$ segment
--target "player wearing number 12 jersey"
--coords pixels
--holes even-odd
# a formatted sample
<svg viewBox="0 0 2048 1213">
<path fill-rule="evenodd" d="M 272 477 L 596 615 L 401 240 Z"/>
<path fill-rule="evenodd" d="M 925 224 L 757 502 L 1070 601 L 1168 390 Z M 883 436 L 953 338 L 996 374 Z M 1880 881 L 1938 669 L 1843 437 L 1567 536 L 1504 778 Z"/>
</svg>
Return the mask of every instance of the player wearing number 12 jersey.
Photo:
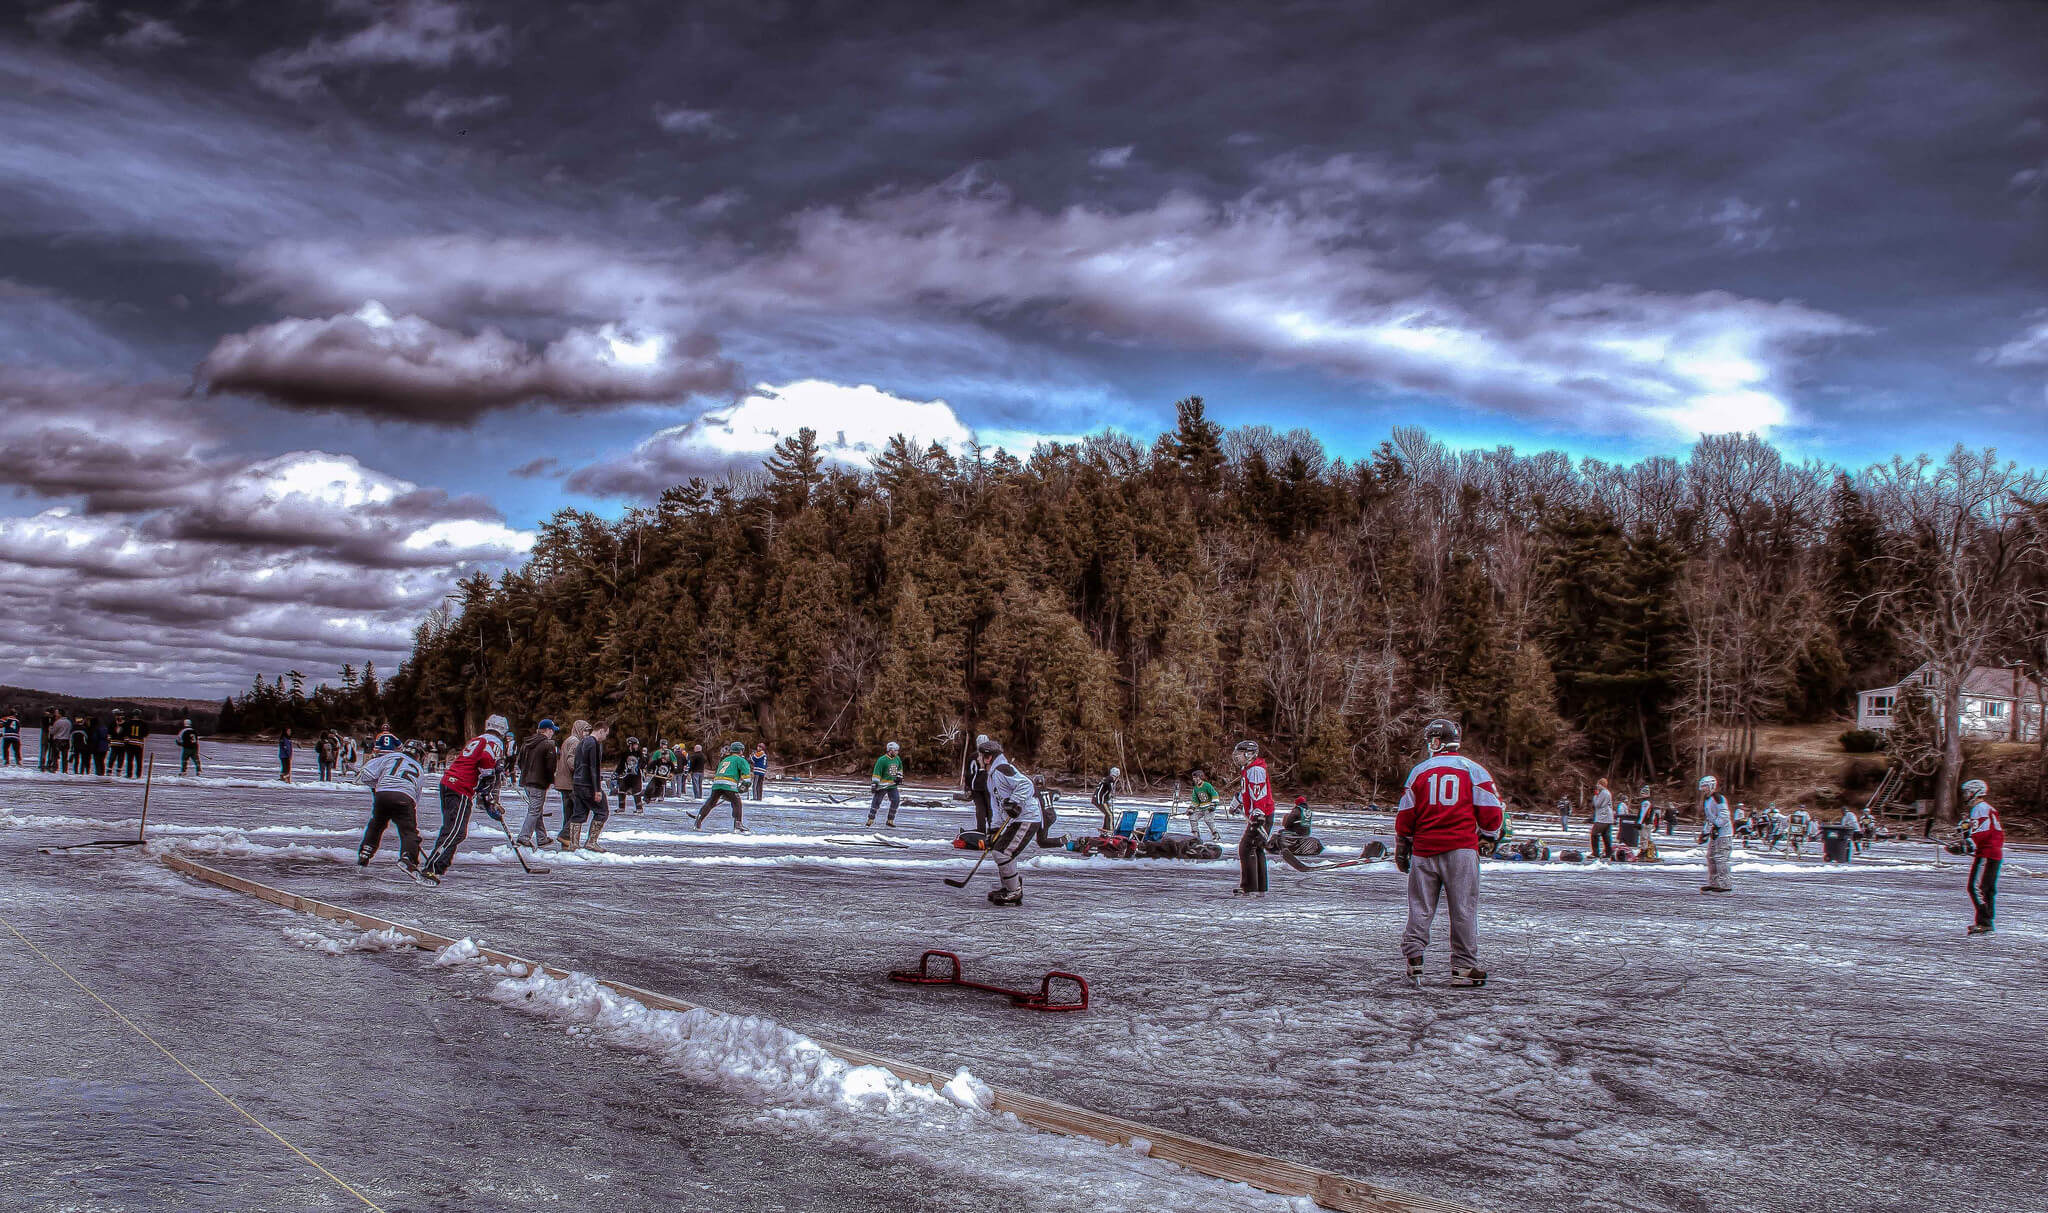
<svg viewBox="0 0 2048 1213">
<path fill-rule="evenodd" d="M 1408 918 L 1402 944 L 1410 981 L 1419 984 L 1432 924 L 1440 898 L 1447 903 L 1451 941 L 1452 985 L 1482 986 L 1487 975 L 1477 967 L 1478 849 L 1482 838 L 1497 839 L 1505 821 L 1502 805 L 1492 776 L 1483 767 L 1458 753 L 1461 738 L 1456 723 L 1439 718 L 1426 725 L 1424 739 L 1431 756 L 1413 768 L 1405 780 L 1395 822 L 1397 866 L 1408 875 Z"/>
</svg>

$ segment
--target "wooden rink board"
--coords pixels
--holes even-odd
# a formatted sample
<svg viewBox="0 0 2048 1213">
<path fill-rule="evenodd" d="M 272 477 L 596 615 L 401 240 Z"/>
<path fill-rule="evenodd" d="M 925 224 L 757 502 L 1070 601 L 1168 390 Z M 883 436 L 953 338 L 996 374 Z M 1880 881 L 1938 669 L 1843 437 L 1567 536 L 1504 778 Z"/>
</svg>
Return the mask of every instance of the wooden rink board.
<svg viewBox="0 0 2048 1213">
<path fill-rule="evenodd" d="M 993 1108 L 1039 1130 L 1127 1146 L 1135 1138 L 1148 1142 L 1150 1155 L 1207 1176 L 1245 1184 L 1280 1195 L 1310 1198 L 1321 1207 L 1346 1213 L 1482 1213 L 1471 1206 L 1393 1191 L 1355 1178 L 1178 1133 L 1151 1128 L 1142 1123 L 993 1086 Z M 292 910 L 370 930 L 392 930 L 411 937 L 422 950 L 440 950 L 458 941 L 411 925 L 309 898 L 197 863 L 173 852 L 157 856 L 171 869 L 204 882 Z M 858 1049 L 818 1040 L 819 1046 L 846 1063 L 884 1068 L 907 1081 L 942 1089 L 954 1076 Z M 699 1009 L 695 1004 L 617 981 L 593 978 L 603 985 L 646 1006 L 682 1012 Z M 565 979 L 569 971 L 480 946 L 479 954 L 493 963 L 520 965 Z"/>
</svg>

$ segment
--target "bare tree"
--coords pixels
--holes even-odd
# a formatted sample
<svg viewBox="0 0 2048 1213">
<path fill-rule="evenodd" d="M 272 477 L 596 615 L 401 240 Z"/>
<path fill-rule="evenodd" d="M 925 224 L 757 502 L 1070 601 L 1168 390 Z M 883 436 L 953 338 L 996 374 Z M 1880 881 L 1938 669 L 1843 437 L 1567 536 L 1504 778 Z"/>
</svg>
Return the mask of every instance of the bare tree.
<svg viewBox="0 0 2048 1213">
<path fill-rule="evenodd" d="M 1993 450 L 1971 451 L 1958 444 L 1939 464 L 1925 456 L 1874 466 L 1866 473 L 1871 499 L 1889 534 L 1888 549 L 1871 557 L 1887 568 L 1889 583 L 1870 598 L 1894 622 L 1903 645 L 1936 671 L 1943 745 L 1935 798 L 1936 822 L 1946 825 L 1955 821 L 1956 785 L 1962 762 L 1962 710 L 1964 683 L 1971 669 L 1988 661 L 1995 645 L 2020 631 L 2048 594 L 2026 573 L 2043 562 L 2042 540 L 2035 520 L 2048 480 L 2009 461 L 2001 462 Z"/>
</svg>

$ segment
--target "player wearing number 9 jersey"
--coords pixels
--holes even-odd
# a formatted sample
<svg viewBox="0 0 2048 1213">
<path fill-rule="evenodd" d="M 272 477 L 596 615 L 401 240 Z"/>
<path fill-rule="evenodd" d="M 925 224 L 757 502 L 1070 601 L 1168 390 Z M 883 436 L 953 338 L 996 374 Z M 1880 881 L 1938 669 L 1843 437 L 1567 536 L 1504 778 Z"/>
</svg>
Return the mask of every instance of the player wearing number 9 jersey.
<svg viewBox="0 0 2048 1213">
<path fill-rule="evenodd" d="M 1487 975 L 1477 967 L 1478 850 L 1482 836 L 1497 838 L 1504 824 L 1503 808 L 1492 776 L 1483 767 L 1459 754 L 1460 733 L 1454 721 L 1431 720 L 1423 734 L 1431 756 L 1413 768 L 1406 778 L 1395 821 L 1397 866 L 1408 875 L 1408 920 L 1402 943 L 1410 981 L 1420 985 L 1424 957 L 1440 899 L 1447 904 L 1451 941 L 1452 985 L 1483 986 Z"/>
</svg>

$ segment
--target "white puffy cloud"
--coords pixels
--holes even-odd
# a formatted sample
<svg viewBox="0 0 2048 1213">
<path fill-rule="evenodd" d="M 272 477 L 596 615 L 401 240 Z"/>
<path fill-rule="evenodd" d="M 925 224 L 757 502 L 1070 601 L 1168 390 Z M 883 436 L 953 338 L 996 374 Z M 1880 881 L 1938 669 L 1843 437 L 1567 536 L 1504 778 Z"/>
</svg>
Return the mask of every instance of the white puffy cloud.
<svg viewBox="0 0 2048 1213">
<path fill-rule="evenodd" d="M 509 48 L 510 36 L 505 27 L 479 25 L 468 7 L 457 0 L 334 0 L 333 7 L 338 14 L 367 21 L 344 35 L 316 37 L 300 50 L 268 55 L 258 61 L 253 74 L 258 85 L 282 96 L 297 97 L 318 90 L 327 74 L 353 68 L 402 66 L 418 68 L 445 68 L 462 61 L 486 64 L 502 61 Z"/>
<path fill-rule="evenodd" d="M 1119 170 L 1128 166 L 1135 151 L 1135 144 L 1100 149 L 1089 157 L 1089 162 L 1092 167 L 1110 171 Z"/>
<path fill-rule="evenodd" d="M 395 315 L 374 299 L 351 313 L 318 319 L 287 319 L 220 340 L 197 372 L 211 392 L 245 392 L 290 406 L 341 410 L 437 424 L 464 424 L 489 411 L 531 401 L 578 408 L 730 390 L 734 371 L 702 340 L 631 331 L 610 323 L 593 329 L 573 329 L 539 351 L 490 328 L 471 336 L 443 328 L 417 316 Z"/>
<path fill-rule="evenodd" d="M 131 11 L 122 13 L 128 27 L 120 33 L 109 37 L 106 42 L 109 47 L 140 54 L 148 54 L 185 45 L 189 40 L 167 21 Z"/>
<path fill-rule="evenodd" d="M 733 133 L 720 122 L 717 113 L 711 110 L 657 104 L 652 111 L 657 126 L 664 132 L 672 135 L 705 137 L 721 139 L 732 137 Z"/>
<path fill-rule="evenodd" d="M 1981 357 L 1984 362 L 1997 367 L 2024 367 L 2048 365 L 2048 311 L 2035 314 L 2029 325 L 2013 338 L 2001 345 L 1984 351 Z"/>
<path fill-rule="evenodd" d="M 869 385 L 848 386 L 815 379 L 774 386 L 763 384 L 729 408 L 711 410 L 689 422 L 657 432 L 623 456 L 578 470 L 568 478 L 570 488 L 602 496 L 651 497 L 688 478 L 758 465 L 777 443 L 807 427 L 815 431 L 821 454 L 830 462 L 864 468 L 897 434 L 912 438 L 919 449 L 934 442 L 953 450 L 973 441 L 975 436 L 944 400 L 916 401 L 895 396 Z"/>
<path fill-rule="evenodd" d="M 479 117 L 497 112 L 508 104 L 508 98 L 502 95 L 458 95 L 436 88 L 407 102 L 405 109 L 406 114 L 425 119 L 438 128 L 458 120 Z"/>
</svg>

